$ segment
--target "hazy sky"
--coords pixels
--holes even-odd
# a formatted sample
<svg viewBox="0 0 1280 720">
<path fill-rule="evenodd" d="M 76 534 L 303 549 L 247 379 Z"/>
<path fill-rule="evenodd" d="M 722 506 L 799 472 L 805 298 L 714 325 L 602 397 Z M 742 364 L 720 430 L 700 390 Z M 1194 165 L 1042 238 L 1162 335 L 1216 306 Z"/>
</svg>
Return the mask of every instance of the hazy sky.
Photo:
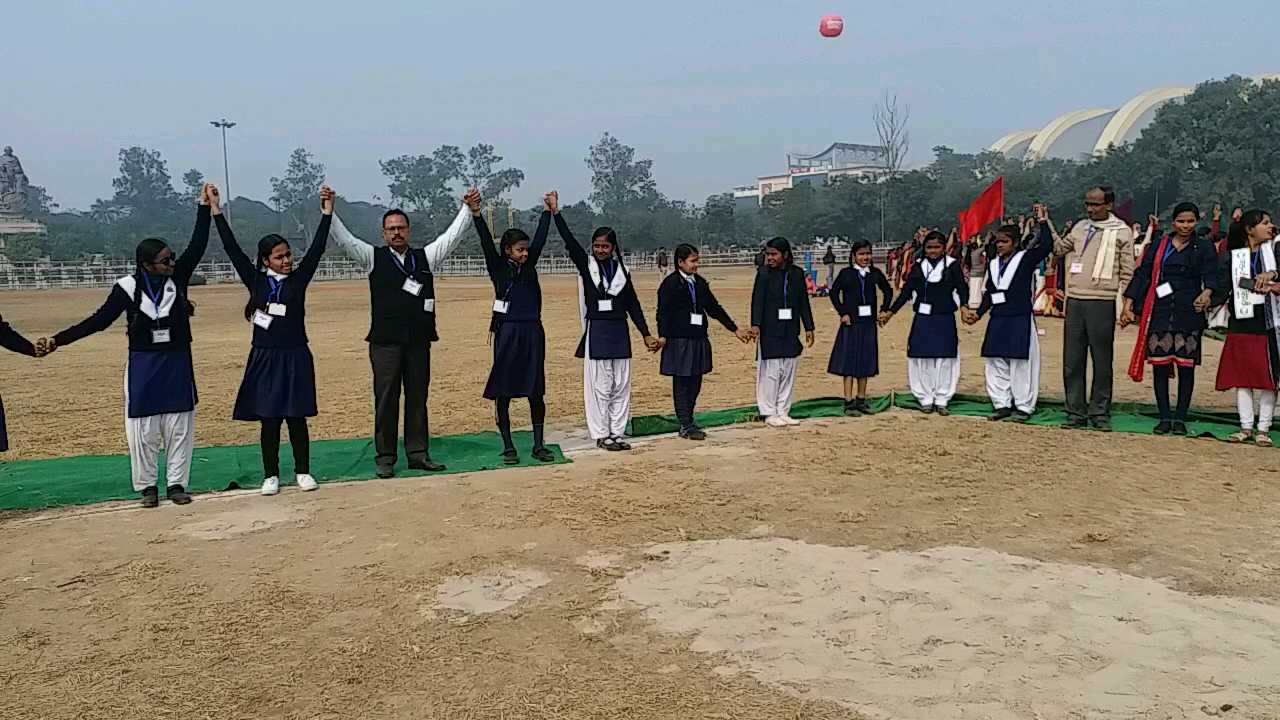
<svg viewBox="0 0 1280 720">
<path fill-rule="evenodd" d="M 34 184 L 44 185 L 62 206 L 81 208 L 110 193 L 120 146 L 138 144 L 161 150 L 176 181 L 191 166 L 222 183 L 221 137 L 207 122 L 223 116 L 240 123 L 229 135 L 232 192 L 267 200 L 270 175 L 282 173 L 290 149 L 305 145 L 326 165 L 329 182 L 350 199 L 388 195 L 377 160 L 407 153 L 428 153 L 440 144 L 490 143 L 527 177 L 514 199 L 523 207 L 551 187 L 571 202 L 589 193 L 586 148 L 606 130 L 653 160 L 659 187 L 671 197 L 696 200 L 784 169 L 786 151 L 820 150 L 833 141 L 875 143 L 871 108 L 886 89 L 912 104 L 912 162 L 927 162 L 934 144 L 975 152 L 1010 130 L 1038 127 L 1067 110 L 1118 105 L 1142 90 L 1224 76 L 1280 72 L 1280 8 L 1274 0 L 1030 0 L 855 2 L 788 0 L 585 2 L 391 0 L 354 2 L 260 0 L 67 2 L 60 0 L 6 0 L 0 8 L 0 145 L 13 144 Z M 829 11 L 845 16 L 845 33 L 834 41 L 818 36 L 818 18 Z"/>
</svg>

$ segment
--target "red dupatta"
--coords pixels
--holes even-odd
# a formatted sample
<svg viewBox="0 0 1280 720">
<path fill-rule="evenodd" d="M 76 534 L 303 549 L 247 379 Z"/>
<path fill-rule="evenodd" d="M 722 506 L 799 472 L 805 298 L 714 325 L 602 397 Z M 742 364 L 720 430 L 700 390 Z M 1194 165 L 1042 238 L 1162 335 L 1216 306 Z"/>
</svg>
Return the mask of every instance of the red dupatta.
<svg viewBox="0 0 1280 720">
<path fill-rule="evenodd" d="M 1147 355 L 1147 336 L 1159 285 L 1164 255 L 1171 240 L 1171 236 L 1166 234 L 1155 249 L 1151 279 L 1145 295 L 1137 339 L 1131 357 L 1128 372 L 1129 377 L 1136 382 L 1143 382 L 1144 374 Z M 1152 252 L 1152 248 L 1148 246 L 1146 253 Z"/>
</svg>

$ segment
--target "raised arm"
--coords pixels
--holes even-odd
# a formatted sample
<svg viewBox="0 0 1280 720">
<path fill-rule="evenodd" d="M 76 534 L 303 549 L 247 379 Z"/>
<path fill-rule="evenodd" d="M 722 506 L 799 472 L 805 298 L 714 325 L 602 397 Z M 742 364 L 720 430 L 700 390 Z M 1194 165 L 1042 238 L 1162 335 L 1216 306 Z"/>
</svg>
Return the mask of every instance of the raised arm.
<svg viewBox="0 0 1280 720">
<path fill-rule="evenodd" d="M 458 246 L 467 226 L 468 216 L 479 210 L 481 199 L 478 191 L 472 189 L 465 195 L 463 203 L 455 217 L 445 232 L 423 249 L 429 264 L 433 269 L 443 264 L 445 260 Z"/>
<path fill-rule="evenodd" d="M 587 253 L 571 232 L 561 213 L 555 212 L 553 216 L 558 233 L 565 243 L 566 251 L 575 267 L 580 271 L 586 271 L 588 259 Z"/>
<path fill-rule="evenodd" d="M 307 252 L 294 272 L 305 283 L 309 283 L 317 272 L 319 264 L 327 248 L 333 218 L 334 192 L 327 186 L 321 186 L 321 206 L 322 216 Z"/>
<path fill-rule="evenodd" d="M 1073 237 L 1074 227 L 1070 227 L 1065 234 L 1055 239 L 1054 246 L 1054 254 L 1061 256 L 1067 255 L 1075 251 L 1075 247 Z"/>
<path fill-rule="evenodd" d="M 374 261 L 374 247 L 352 234 L 346 227 L 339 216 L 335 212 L 331 218 L 330 237 L 338 248 L 342 250 L 350 259 L 358 263 L 366 273 L 372 272 Z"/>
<path fill-rule="evenodd" d="M 255 264 L 238 244 L 229 223 L 219 209 L 213 215 L 223 248 L 243 284 L 249 287 L 258 272 Z"/>
<path fill-rule="evenodd" d="M 526 262 L 532 267 L 536 264 L 545 246 L 549 232 L 551 221 L 551 212 L 544 210 L 540 217 L 538 226 L 529 247 L 529 255 Z"/>
<path fill-rule="evenodd" d="M 1037 241 L 1028 251 L 1026 258 L 1037 266 L 1055 252 L 1055 239 L 1051 223 L 1047 219 L 1038 223 L 1037 230 Z"/>
<path fill-rule="evenodd" d="M 190 242 L 176 261 L 174 269 L 174 274 L 189 281 L 207 249 L 210 231 L 211 219 L 211 206 L 216 205 L 220 201 L 217 188 L 211 184 L 206 184 L 202 199 L 197 211 L 197 217 Z M 218 207 L 218 214 L 222 212 Z"/>
<path fill-rule="evenodd" d="M 482 215 L 478 212 L 472 214 L 472 220 L 478 236 L 480 245 L 486 264 L 486 268 L 491 279 L 496 281 L 496 274 L 502 263 L 502 258 L 500 257 L 490 230 Z"/>
</svg>

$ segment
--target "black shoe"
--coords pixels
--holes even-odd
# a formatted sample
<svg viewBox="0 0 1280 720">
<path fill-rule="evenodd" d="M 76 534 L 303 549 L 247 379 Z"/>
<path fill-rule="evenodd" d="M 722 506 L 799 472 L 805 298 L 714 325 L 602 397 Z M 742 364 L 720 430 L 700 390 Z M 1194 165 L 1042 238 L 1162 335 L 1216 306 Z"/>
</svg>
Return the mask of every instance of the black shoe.
<svg viewBox="0 0 1280 720">
<path fill-rule="evenodd" d="M 394 466 L 378 466 L 376 470 L 376 477 L 380 479 L 387 479 L 395 476 L 395 471 Z"/>
<path fill-rule="evenodd" d="M 860 412 L 865 415 L 873 414 L 873 411 L 869 403 L 866 398 L 860 398 L 855 401 L 855 408 Z"/>
<path fill-rule="evenodd" d="M 518 452 L 514 449 L 507 449 L 502 452 L 502 458 L 505 465 L 516 465 L 520 462 Z"/>
<path fill-rule="evenodd" d="M 155 486 L 145 488 L 142 492 L 140 506 L 146 508 L 154 508 L 158 507 L 159 501 L 158 490 Z"/>
<path fill-rule="evenodd" d="M 1112 430 L 1111 424 L 1109 418 L 1095 418 L 1090 421 L 1091 429 L 1102 432 L 1111 432 Z"/>
<path fill-rule="evenodd" d="M 1010 408 L 1000 408 L 987 418 L 991 421 L 1002 421 L 1010 418 L 1013 414 L 1013 410 Z"/>
<path fill-rule="evenodd" d="M 940 416 L 950 416 L 951 413 L 947 406 L 937 406 L 935 410 L 936 414 Z"/>
<path fill-rule="evenodd" d="M 934 411 L 934 406 L 931 405 L 921 406 L 921 412 L 928 414 L 932 414 Z"/>
<path fill-rule="evenodd" d="M 693 441 L 702 441 L 706 439 L 706 433 L 700 428 L 693 427 L 689 428 L 680 429 L 680 436 L 685 439 Z"/>
<path fill-rule="evenodd" d="M 1081 417 L 1070 417 L 1063 425 L 1064 428 L 1071 429 L 1084 429 L 1088 427 L 1088 419 Z"/>
<path fill-rule="evenodd" d="M 862 413 L 855 400 L 851 400 L 844 402 L 843 412 L 845 416 L 854 417 L 860 416 Z"/>
<path fill-rule="evenodd" d="M 1160 435 L 1165 435 L 1170 433 L 1172 429 L 1171 421 L 1165 420 L 1161 420 L 1155 427 L 1153 430 L 1153 434 Z"/>
<path fill-rule="evenodd" d="M 430 472 L 439 472 L 446 469 L 446 465 L 432 461 L 429 457 L 422 460 L 410 460 L 408 463 L 408 469 Z"/>
<path fill-rule="evenodd" d="M 619 437 L 614 437 L 613 441 L 619 451 L 628 451 L 632 449 L 632 445 Z"/>
<path fill-rule="evenodd" d="M 598 449 L 603 449 L 609 451 L 617 451 L 622 450 L 612 438 L 605 438 L 597 440 L 596 445 Z"/>
<path fill-rule="evenodd" d="M 168 500 L 176 505 L 185 505 L 192 502 L 192 497 L 182 486 L 176 485 L 171 485 L 167 487 L 166 494 Z"/>
<path fill-rule="evenodd" d="M 532 457 L 539 461 L 544 463 L 553 462 L 556 458 L 554 453 L 544 446 L 538 446 L 540 447 L 533 448 L 531 452 Z"/>
<path fill-rule="evenodd" d="M 1184 436 L 1188 435 L 1187 427 L 1183 421 L 1176 420 L 1172 422 L 1170 432 L 1173 435 Z"/>
<path fill-rule="evenodd" d="M 1011 421 L 1017 423 L 1027 423 L 1031 418 L 1031 414 L 1021 411 L 1014 411 L 1011 417 Z"/>
</svg>

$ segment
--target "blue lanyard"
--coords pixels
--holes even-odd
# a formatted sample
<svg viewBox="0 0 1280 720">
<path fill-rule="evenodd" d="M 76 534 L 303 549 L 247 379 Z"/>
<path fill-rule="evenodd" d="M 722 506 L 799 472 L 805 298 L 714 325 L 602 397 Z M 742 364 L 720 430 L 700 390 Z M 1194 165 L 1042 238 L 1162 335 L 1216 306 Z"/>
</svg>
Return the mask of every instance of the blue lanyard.
<svg viewBox="0 0 1280 720">
<path fill-rule="evenodd" d="M 404 263 L 401 262 L 394 251 L 390 251 L 392 261 L 400 271 L 408 277 L 412 278 L 416 271 L 416 259 L 411 248 L 406 253 L 408 258 L 410 269 L 406 271 Z"/>
<path fill-rule="evenodd" d="M 615 269 L 611 260 L 605 262 L 601 267 L 601 294 L 607 295 L 607 288 L 611 285 L 615 273 Z"/>
<path fill-rule="evenodd" d="M 160 292 L 153 292 L 151 286 L 151 278 L 144 270 L 143 277 L 143 290 L 152 301 L 158 316 L 160 307 L 161 299 L 165 285 L 162 283 Z"/>
<path fill-rule="evenodd" d="M 279 303 L 282 294 L 282 290 L 286 279 L 277 280 L 268 275 L 267 279 L 269 286 L 269 291 L 267 295 L 267 303 Z"/>
<path fill-rule="evenodd" d="M 1251 266 L 1252 272 L 1255 277 L 1260 274 L 1261 274 L 1262 270 L 1261 256 L 1259 251 L 1252 251 L 1251 262 Z"/>
<path fill-rule="evenodd" d="M 867 286 L 868 288 L 867 277 L 856 269 L 855 270 L 855 274 L 858 278 L 860 289 L 860 295 L 863 301 L 862 305 L 871 305 L 870 301 L 867 296 Z M 869 270 L 867 274 L 869 276 Z"/>
<path fill-rule="evenodd" d="M 1083 256 L 1087 251 L 1088 245 L 1099 230 L 1096 226 L 1091 226 L 1087 233 L 1085 241 L 1079 255 Z"/>
<path fill-rule="evenodd" d="M 509 301 L 510 296 L 515 284 L 520 278 L 523 266 L 508 259 L 508 266 L 511 273 L 504 291 L 502 294 L 502 300 L 505 302 Z"/>
<path fill-rule="evenodd" d="M 1004 262 L 998 255 L 995 259 L 995 261 L 997 272 L 997 282 L 1002 281 L 1003 276 L 1012 264 L 1012 255 L 1009 260 L 1010 261 Z"/>
<path fill-rule="evenodd" d="M 693 310 L 696 314 L 698 305 L 697 300 L 696 285 L 695 280 L 692 276 L 687 279 L 687 287 L 693 307 Z"/>
<path fill-rule="evenodd" d="M 1168 245 L 1162 256 L 1160 264 L 1161 275 L 1163 278 L 1164 268 L 1168 258 L 1176 249 L 1171 238 Z"/>
</svg>

